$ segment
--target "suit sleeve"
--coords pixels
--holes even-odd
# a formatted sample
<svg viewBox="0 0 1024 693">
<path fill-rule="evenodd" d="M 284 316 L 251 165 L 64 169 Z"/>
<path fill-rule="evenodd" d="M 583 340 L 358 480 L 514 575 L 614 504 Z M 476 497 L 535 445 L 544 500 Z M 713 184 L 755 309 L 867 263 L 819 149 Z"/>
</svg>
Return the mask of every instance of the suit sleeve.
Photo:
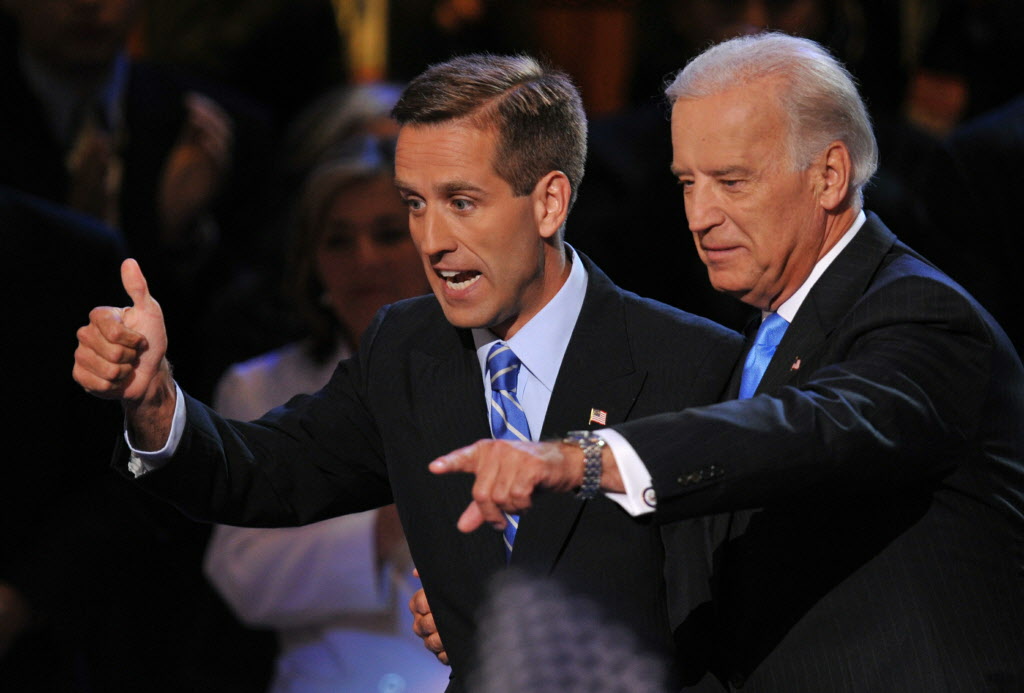
<svg viewBox="0 0 1024 693">
<path fill-rule="evenodd" d="M 340 364 L 328 384 L 313 395 L 299 395 L 250 424 L 226 419 L 186 394 L 186 425 L 176 452 L 166 466 L 140 477 L 136 482 L 170 502 L 195 519 L 242 526 L 285 526 L 306 524 L 337 515 L 363 511 L 391 503 L 391 495 L 380 437 L 366 399 L 367 374 L 375 357 L 375 336 L 387 313 L 383 310 L 364 338 L 364 352 Z M 122 441 L 115 456 L 115 466 L 125 474 L 128 455 Z"/>
<path fill-rule="evenodd" d="M 777 504 L 819 493 L 853 493 L 904 486 L 928 477 L 937 478 L 961 459 L 979 421 L 982 402 L 992 372 L 993 344 L 990 330 L 966 297 L 939 281 L 907 276 L 888 288 L 865 297 L 822 344 L 818 353 L 807 356 L 801 377 L 765 395 L 651 417 L 616 427 L 636 449 L 653 477 L 661 520 Z"/>
</svg>

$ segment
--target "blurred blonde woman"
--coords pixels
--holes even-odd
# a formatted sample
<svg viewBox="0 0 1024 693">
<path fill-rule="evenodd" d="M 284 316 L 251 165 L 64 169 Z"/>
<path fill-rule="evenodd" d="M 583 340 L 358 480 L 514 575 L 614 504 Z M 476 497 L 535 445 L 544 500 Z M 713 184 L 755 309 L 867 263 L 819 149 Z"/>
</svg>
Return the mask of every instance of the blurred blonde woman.
<svg viewBox="0 0 1024 693">
<path fill-rule="evenodd" d="M 312 693 L 346 691 L 444 691 L 449 670 L 437 662 L 411 631 L 411 619 L 404 604 L 419 584 L 411 577 L 412 565 L 393 506 L 296 528 L 272 529 L 216 528 L 207 552 L 206 572 L 213 583 L 246 624 L 277 629 L 281 646 L 271 690 L 275 693 Z M 352 355 L 363 332 L 380 306 L 429 291 L 424 272 L 407 230 L 407 212 L 392 184 L 392 169 L 381 140 L 368 136 L 357 156 L 319 165 L 309 176 L 301 194 L 288 264 L 289 286 L 309 326 L 309 337 L 230 368 L 217 387 L 215 406 L 223 414 L 236 419 L 254 419 L 296 394 L 315 391 L 327 382 L 338 361 Z"/>
</svg>

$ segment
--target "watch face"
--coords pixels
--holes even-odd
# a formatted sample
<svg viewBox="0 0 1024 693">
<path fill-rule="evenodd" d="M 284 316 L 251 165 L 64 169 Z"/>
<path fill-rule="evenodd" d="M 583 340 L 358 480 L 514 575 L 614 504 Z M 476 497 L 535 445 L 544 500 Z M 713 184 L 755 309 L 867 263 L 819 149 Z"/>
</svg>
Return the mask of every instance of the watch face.
<svg viewBox="0 0 1024 693">
<path fill-rule="evenodd" d="M 604 447 L 606 441 L 591 431 L 569 431 L 561 441 L 566 444 L 574 444 L 584 448 L 590 446 Z"/>
<path fill-rule="evenodd" d="M 580 445 L 591 435 L 590 431 L 569 431 L 562 441 L 568 444 L 575 444 Z"/>
</svg>

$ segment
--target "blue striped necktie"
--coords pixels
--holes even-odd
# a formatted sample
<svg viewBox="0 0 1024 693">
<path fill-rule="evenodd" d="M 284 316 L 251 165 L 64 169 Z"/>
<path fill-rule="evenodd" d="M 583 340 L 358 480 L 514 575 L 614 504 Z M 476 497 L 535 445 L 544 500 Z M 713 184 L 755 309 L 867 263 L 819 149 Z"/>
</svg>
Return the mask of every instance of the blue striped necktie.
<svg viewBox="0 0 1024 693">
<path fill-rule="evenodd" d="M 531 441 L 531 437 L 526 414 L 516 395 L 519 370 L 522 364 L 508 345 L 498 341 L 491 349 L 487 358 L 487 371 L 490 379 L 491 394 L 490 418 L 493 437 L 499 439 Z M 511 557 L 512 548 L 519 522 L 519 515 L 505 513 L 508 522 L 504 531 L 504 540 L 507 560 Z"/>
<path fill-rule="evenodd" d="M 758 330 L 754 344 L 748 353 L 743 370 L 739 394 L 739 399 L 745 399 L 753 396 L 789 324 L 784 318 L 776 313 L 771 313 L 763 321 Z"/>
</svg>

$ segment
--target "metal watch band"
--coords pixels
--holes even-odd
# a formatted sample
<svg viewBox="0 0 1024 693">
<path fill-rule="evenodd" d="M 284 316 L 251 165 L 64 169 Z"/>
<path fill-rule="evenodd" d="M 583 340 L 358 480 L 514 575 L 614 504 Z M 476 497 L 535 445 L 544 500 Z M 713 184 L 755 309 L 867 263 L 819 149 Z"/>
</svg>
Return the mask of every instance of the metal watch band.
<svg viewBox="0 0 1024 693">
<path fill-rule="evenodd" d="M 605 441 L 590 431 L 585 430 L 581 431 L 569 431 L 561 442 L 567 444 L 578 445 L 584 454 L 584 466 L 583 481 L 575 496 L 580 499 L 590 499 L 595 497 L 599 491 L 602 472 L 602 450 L 605 445 Z"/>
</svg>

